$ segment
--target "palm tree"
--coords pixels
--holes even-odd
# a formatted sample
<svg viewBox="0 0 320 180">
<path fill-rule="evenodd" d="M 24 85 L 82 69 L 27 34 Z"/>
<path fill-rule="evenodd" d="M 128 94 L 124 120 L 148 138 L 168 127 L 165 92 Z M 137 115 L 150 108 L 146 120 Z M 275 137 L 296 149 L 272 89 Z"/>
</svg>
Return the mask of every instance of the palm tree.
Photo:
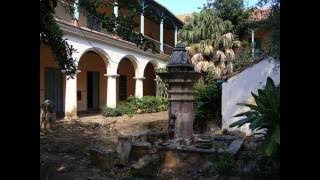
<svg viewBox="0 0 320 180">
<path fill-rule="evenodd" d="M 205 9 L 198 13 L 193 13 L 193 16 L 187 21 L 185 25 L 180 32 L 180 38 L 182 42 L 186 44 L 191 58 L 192 63 L 195 67 L 195 72 L 206 72 L 210 71 L 214 73 L 217 77 L 221 77 L 222 75 L 229 74 L 233 72 L 233 67 L 232 62 L 235 58 L 234 48 L 241 46 L 239 41 L 234 41 L 235 38 L 234 34 L 231 33 L 232 25 L 230 21 L 224 21 L 216 15 L 213 11 L 209 9 Z"/>
</svg>

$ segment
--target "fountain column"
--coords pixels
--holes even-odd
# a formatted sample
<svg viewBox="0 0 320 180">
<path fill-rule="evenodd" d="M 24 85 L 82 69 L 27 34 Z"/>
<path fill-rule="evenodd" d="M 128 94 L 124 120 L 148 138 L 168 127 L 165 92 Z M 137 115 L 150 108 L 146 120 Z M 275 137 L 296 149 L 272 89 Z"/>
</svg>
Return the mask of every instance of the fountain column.
<svg viewBox="0 0 320 180">
<path fill-rule="evenodd" d="M 193 84 L 200 78 L 201 74 L 194 71 L 194 67 L 191 63 L 189 55 L 184 45 L 180 44 L 177 44 L 172 53 L 171 58 L 167 66 L 169 72 L 163 73 L 158 73 L 161 79 L 162 79 L 169 84 L 168 93 L 168 98 L 169 104 L 168 108 L 169 118 L 169 124 L 168 128 L 169 134 L 173 134 L 174 138 L 191 138 L 193 131 L 193 92 Z"/>
</svg>

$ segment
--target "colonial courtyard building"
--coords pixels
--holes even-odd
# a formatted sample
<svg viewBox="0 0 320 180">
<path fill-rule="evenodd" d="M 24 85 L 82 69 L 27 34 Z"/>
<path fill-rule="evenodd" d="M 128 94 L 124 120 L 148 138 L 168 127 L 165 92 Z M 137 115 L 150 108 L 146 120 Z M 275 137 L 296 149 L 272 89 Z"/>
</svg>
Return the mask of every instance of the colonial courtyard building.
<svg viewBox="0 0 320 180">
<path fill-rule="evenodd" d="M 155 68 L 160 67 L 164 67 L 168 62 L 171 52 L 177 41 L 177 34 L 183 23 L 164 7 L 153 0 L 133 0 L 132 3 L 136 3 L 144 9 L 152 10 L 159 18 L 159 22 L 144 15 L 143 11 L 134 21 L 139 25 L 135 28 L 135 32 L 143 34 L 147 38 L 154 42 L 160 53 L 155 53 L 141 49 L 131 42 L 112 36 L 107 30 L 102 28 L 98 21 L 94 21 L 89 15 L 82 13 L 81 8 L 76 8 L 75 12 L 76 22 L 72 17 L 64 8 L 71 5 L 60 1 L 55 11 L 56 21 L 63 32 L 67 42 L 78 51 L 72 54 L 76 60 L 79 70 L 77 74 L 73 79 L 65 76 L 61 71 L 49 47 L 45 45 L 40 45 L 40 104 L 46 99 L 52 100 L 55 105 L 56 112 L 65 115 L 65 117 L 70 119 L 78 117 L 78 112 L 84 111 L 97 110 L 106 106 L 115 108 L 120 101 L 125 100 L 131 95 L 141 97 L 148 95 L 153 96 L 157 96 L 157 85 L 155 81 Z M 126 8 L 119 8 L 117 0 L 107 0 L 114 3 L 115 7 L 106 7 L 98 9 L 107 14 L 113 14 L 117 17 L 119 13 L 126 14 Z"/>
</svg>

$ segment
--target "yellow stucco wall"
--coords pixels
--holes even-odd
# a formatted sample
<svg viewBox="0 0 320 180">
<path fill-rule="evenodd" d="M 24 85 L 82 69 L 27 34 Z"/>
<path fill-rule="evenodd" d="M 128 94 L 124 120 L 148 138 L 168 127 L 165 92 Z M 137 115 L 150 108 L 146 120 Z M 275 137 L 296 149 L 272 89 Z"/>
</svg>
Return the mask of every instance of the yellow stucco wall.
<svg viewBox="0 0 320 180">
<path fill-rule="evenodd" d="M 144 77 L 146 78 L 143 82 L 143 95 L 146 96 L 155 96 L 156 94 L 156 83 L 154 79 L 156 78 L 154 68 L 152 64 L 150 63 L 148 63 L 145 69 L 144 73 Z"/>
<path fill-rule="evenodd" d="M 81 72 L 78 74 L 77 81 L 77 91 L 81 91 L 81 99 L 78 103 L 78 111 L 83 111 L 87 110 L 87 73 L 88 71 L 99 72 L 100 76 L 99 83 L 99 90 L 100 106 L 101 108 L 105 107 L 107 100 L 106 102 L 107 96 L 107 77 L 103 75 L 107 73 L 106 69 L 106 65 L 102 58 L 96 53 L 92 52 L 88 52 L 82 56 L 79 63 L 79 67 Z"/>
<path fill-rule="evenodd" d="M 134 67 L 131 61 L 130 60 L 125 58 L 126 59 L 121 60 L 118 67 L 118 73 L 121 77 L 121 75 L 126 75 L 127 77 L 127 97 L 131 96 L 130 95 L 134 96 L 135 94 L 135 79 L 132 78 L 135 77 L 135 72 Z M 117 78 L 117 95 L 119 98 L 119 78 Z"/>
<path fill-rule="evenodd" d="M 40 104 L 44 102 L 45 98 L 45 68 L 59 68 L 58 63 L 58 62 L 54 60 L 55 58 L 51 50 L 48 46 L 41 44 L 40 47 Z M 65 94 L 65 76 L 63 76 L 63 98 Z M 64 102 L 64 97 L 63 99 L 63 104 Z"/>
</svg>

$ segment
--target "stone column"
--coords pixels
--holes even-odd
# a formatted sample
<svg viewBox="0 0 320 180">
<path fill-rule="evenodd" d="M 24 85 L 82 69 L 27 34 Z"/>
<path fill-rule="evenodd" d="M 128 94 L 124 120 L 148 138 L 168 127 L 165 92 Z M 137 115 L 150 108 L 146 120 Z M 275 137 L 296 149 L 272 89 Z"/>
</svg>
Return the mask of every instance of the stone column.
<svg viewBox="0 0 320 180">
<path fill-rule="evenodd" d="M 116 81 L 117 83 L 117 77 L 120 75 L 116 74 L 111 75 L 113 74 L 106 74 L 104 75 L 108 77 L 107 96 L 107 107 L 114 108 L 116 108 L 117 102 L 117 96 L 116 89 L 117 91 L 117 86 Z"/>
<path fill-rule="evenodd" d="M 75 0 L 73 6 L 74 7 L 73 20 L 74 25 L 78 26 L 77 21 L 78 21 L 80 17 L 79 10 L 79 0 Z"/>
<path fill-rule="evenodd" d="M 113 12 L 115 15 L 115 17 L 118 17 L 119 7 L 118 0 L 115 0 L 114 5 Z"/>
<path fill-rule="evenodd" d="M 201 73 L 194 72 L 194 67 L 190 62 L 190 58 L 188 52 L 183 44 L 178 44 L 173 50 L 171 57 L 167 66 L 169 72 L 157 73 L 164 81 L 168 83 L 168 98 L 169 104 L 168 111 L 169 115 L 168 128 L 169 138 L 191 138 L 193 131 L 193 100 L 194 102 L 193 93 L 193 84 L 201 77 Z"/>
<path fill-rule="evenodd" d="M 144 2 L 142 2 L 142 11 L 140 17 L 140 32 L 143 36 L 144 34 Z M 141 43 L 143 43 L 143 37 L 141 37 Z"/>
<path fill-rule="evenodd" d="M 163 49 L 163 27 L 164 21 L 163 17 L 161 17 L 160 28 L 160 52 L 161 52 L 165 51 Z"/>
<path fill-rule="evenodd" d="M 156 84 L 156 96 L 160 96 L 160 92 L 159 85 L 157 79 L 158 77 L 159 79 L 158 75 L 156 75 L 156 79 L 154 79 L 154 80 Z"/>
<path fill-rule="evenodd" d="M 175 40 L 174 38 L 175 45 L 177 45 L 177 41 L 178 33 L 178 28 L 179 27 L 175 26 Z"/>
<path fill-rule="evenodd" d="M 142 11 L 140 17 L 140 33 L 144 35 L 144 2 L 142 2 Z"/>
<path fill-rule="evenodd" d="M 77 115 L 77 74 L 72 78 L 67 76 L 66 78 L 66 82 L 65 99 L 65 119 L 70 120 L 76 119 L 80 118 Z M 80 71 L 76 72 L 79 73 Z"/>
<path fill-rule="evenodd" d="M 143 96 L 143 79 L 144 81 L 145 77 L 133 77 L 135 78 L 132 78 L 136 80 L 135 89 L 135 96 L 139 98 L 142 98 Z"/>
<path fill-rule="evenodd" d="M 251 33 L 252 47 L 252 58 L 254 58 L 255 48 L 254 35 L 254 31 L 252 28 Z"/>
</svg>

